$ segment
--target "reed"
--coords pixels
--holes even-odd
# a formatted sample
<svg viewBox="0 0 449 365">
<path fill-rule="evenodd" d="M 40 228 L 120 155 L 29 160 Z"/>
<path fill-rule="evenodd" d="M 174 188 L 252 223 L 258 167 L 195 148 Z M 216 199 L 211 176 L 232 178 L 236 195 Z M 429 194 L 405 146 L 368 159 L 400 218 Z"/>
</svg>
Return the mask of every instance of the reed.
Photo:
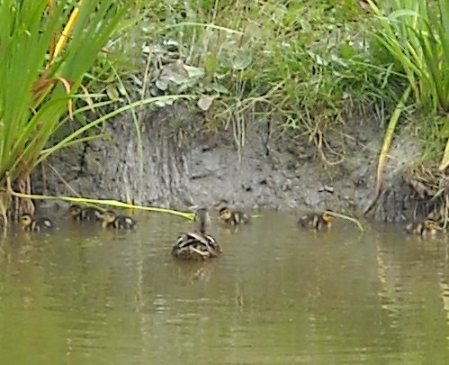
<svg viewBox="0 0 449 365">
<path fill-rule="evenodd" d="M 389 55 L 397 70 L 403 73 L 411 90 L 416 106 L 425 113 L 446 115 L 449 110 L 449 2 L 442 0 L 431 1 L 423 0 L 397 0 L 389 1 L 386 10 L 379 7 L 371 0 L 367 0 L 378 20 L 381 29 L 376 33 L 376 38 L 383 49 Z M 448 140 L 440 165 L 440 169 L 445 169 L 449 164 L 449 142 Z"/>
<path fill-rule="evenodd" d="M 87 71 L 91 68 L 100 52 L 113 33 L 123 13 L 123 8 L 119 2 L 101 1 L 72 1 L 58 2 L 43 0 L 23 1 L 5 0 L 0 2 L 0 65 L 0 126 L 0 187 L 5 186 L 7 172 L 12 180 L 26 180 L 30 173 L 41 160 L 43 156 L 47 157 L 52 150 L 46 148 L 50 140 L 63 125 L 62 120 L 66 114 L 73 118 L 73 99 L 86 97 L 77 95 L 77 91 L 82 85 Z"/>
</svg>

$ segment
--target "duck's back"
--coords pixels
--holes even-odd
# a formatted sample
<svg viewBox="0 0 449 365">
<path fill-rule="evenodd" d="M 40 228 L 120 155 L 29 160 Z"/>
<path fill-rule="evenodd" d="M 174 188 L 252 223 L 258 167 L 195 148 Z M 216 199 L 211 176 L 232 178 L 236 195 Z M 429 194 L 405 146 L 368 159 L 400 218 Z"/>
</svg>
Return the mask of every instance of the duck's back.
<svg viewBox="0 0 449 365">
<path fill-rule="evenodd" d="M 192 232 L 184 233 L 179 236 L 175 244 L 172 249 L 172 255 L 178 258 L 185 259 L 191 259 L 195 260 L 208 258 L 215 257 L 221 252 L 221 248 L 214 238 L 208 234 Z"/>
</svg>

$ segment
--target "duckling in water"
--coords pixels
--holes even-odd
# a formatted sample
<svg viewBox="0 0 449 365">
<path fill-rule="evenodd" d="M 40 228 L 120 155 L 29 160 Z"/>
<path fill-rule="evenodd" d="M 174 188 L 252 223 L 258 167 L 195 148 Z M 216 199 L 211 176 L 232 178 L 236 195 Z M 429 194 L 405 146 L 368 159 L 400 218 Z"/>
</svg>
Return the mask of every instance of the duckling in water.
<svg viewBox="0 0 449 365">
<path fill-rule="evenodd" d="M 226 207 L 222 207 L 219 211 L 219 217 L 222 222 L 228 225 L 233 226 L 237 226 L 243 224 L 247 224 L 251 221 L 250 220 L 249 216 L 243 212 L 238 210 L 231 210 L 230 208 Z"/>
<path fill-rule="evenodd" d="M 410 223 L 405 227 L 405 231 L 410 234 L 417 235 L 423 237 L 429 237 L 427 236 L 434 237 L 441 229 L 441 228 L 437 222 L 433 220 L 429 219 L 426 219 L 426 220 L 419 222 Z"/>
<path fill-rule="evenodd" d="M 74 220 L 83 221 L 98 221 L 102 219 L 102 215 L 103 213 L 99 209 L 91 207 L 82 207 L 78 205 L 75 204 L 70 206 L 69 210 L 70 214 Z"/>
<path fill-rule="evenodd" d="M 172 255 L 177 258 L 187 260 L 204 260 L 210 258 L 217 257 L 222 251 L 221 247 L 211 235 L 207 233 L 211 224 L 210 216 L 206 208 L 201 208 L 196 210 L 195 215 L 195 219 L 197 226 L 196 232 L 183 233 L 178 238 L 172 249 Z"/>
<path fill-rule="evenodd" d="M 54 228 L 54 225 L 50 219 L 42 217 L 40 218 L 33 219 L 31 215 L 26 213 L 26 214 L 21 215 L 19 222 L 23 229 L 23 230 L 28 231 L 33 231 L 38 232 L 42 230 L 50 230 Z"/>
<path fill-rule="evenodd" d="M 113 210 L 108 210 L 101 214 L 102 221 L 103 219 L 102 226 L 103 228 L 126 229 L 133 229 L 137 225 L 136 221 L 132 218 L 128 216 L 122 215 L 117 215 Z"/>
<path fill-rule="evenodd" d="M 333 215 L 329 214 L 330 210 L 320 213 L 310 213 L 303 216 L 299 219 L 298 224 L 305 228 L 316 229 L 314 230 L 330 229 L 335 218 Z"/>
</svg>

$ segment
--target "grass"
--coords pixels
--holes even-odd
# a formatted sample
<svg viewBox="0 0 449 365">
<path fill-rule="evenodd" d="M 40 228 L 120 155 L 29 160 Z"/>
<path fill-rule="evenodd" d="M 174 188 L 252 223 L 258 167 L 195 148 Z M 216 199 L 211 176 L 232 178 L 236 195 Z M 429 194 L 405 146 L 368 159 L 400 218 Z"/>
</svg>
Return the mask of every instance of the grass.
<svg viewBox="0 0 449 365">
<path fill-rule="evenodd" d="M 388 156 L 388 152 L 391 146 L 398 122 L 406 103 L 408 100 L 411 89 L 410 87 L 407 87 L 404 92 L 400 100 L 389 121 L 388 126 L 386 130 L 381 150 L 379 156 L 376 177 L 375 194 L 373 199 L 369 205 L 364 211 L 364 215 L 368 214 L 375 205 L 381 194 L 383 181 L 384 171 L 385 165 L 387 161 Z"/>
<path fill-rule="evenodd" d="M 376 35 L 379 42 L 385 49 L 398 69 L 405 74 L 416 102 L 421 107 L 436 112 L 441 111 L 446 113 L 449 109 L 449 54 L 449 4 L 443 0 L 432 2 L 421 0 L 395 0 L 390 3 L 391 9 L 387 12 L 380 9 L 371 1 L 369 1 L 377 16 L 381 29 Z"/>
<path fill-rule="evenodd" d="M 14 181 L 22 182 L 27 180 L 30 173 L 42 159 L 42 153 L 52 137 L 61 126 L 60 121 L 68 113 L 72 115 L 72 102 L 83 82 L 85 74 L 94 63 L 97 56 L 115 29 L 122 14 L 121 7 L 105 1 L 95 2 L 51 2 L 40 0 L 29 2 L 20 2 L 5 0 L 0 3 L 0 43 L 2 50 L 0 54 L 0 82 L 2 86 L 0 90 L 0 186 L 5 186 L 7 174 Z"/>
<path fill-rule="evenodd" d="M 106 93 L 89 93 L 85 85 L 92 86 L 91 79 L 104 77 L 102 62 L 114 70 L 112 62 L 108 62 L 110 43 L 119 28 L 123 28 L 129 17 L 125 17 L 124 7 L 119 2 L 112 4 L 108 1 L 88 2 L 84 1 L 60 2 L 37 1 L 20 3 L 10 0 L 0 2 L 0 43 L 2 50 L 0 54 L 0 81 L 2 85 L 0 92 L 0 194 L 1 212 L 5 213 L 10 200 L 5 194 L 6 178 L 16 182 L 20 194 L 30 193 L 29 176 L 34 168 L 52 154 L 63 148 L 92 139 L 89 131 L 120 113 L 136 110 L 145 105 L 163 100 L 174 99 L 167 96 L 152 98 L 143 98 L 135 103 L 127 99 L 128 104 L 99 115 L 96 119 L 87 121 L 84 117 L 86 112 L 104 110 L 111 107 L 115 100 L 105 100 Z M 81 123 L 69 135 L 60 133 L 75 119 Z M 30 200 L 24 200 L 21 210 L 33 213 L 33 207 Z"/>
<path fill-rule="evenodd" d="M 449 110 L 449 3 L 444 0 L 429 1 L 423 0 L 396 0 L 389 2 L 388 10 L 377 7 L 373 1 L 367 0 L 377 17 L 380 28 L 376 35 L 379 46 L 397 70 L 405 76 L 408 86 L 411 90 L 414 104 L 418 110 L 426 115 L 429 122 L 424 124 L 428 130 L 437 130 L 437 135 L 447 134 L 446 128 L 435 123 L 439 120 L 438 115 L 446 115 Z M 449 140 L 447 141 L 439 168 L 444 171 L 449 165 Z M 435 143 L 433 138 L 428 144 L 432 147 Z"/>
<path fill-rule="evenodd" d="M 174 93 L 193 93 L 200 97 L 208 96 L 213 100 L 205 115 L 210 124 L 232 128 L 237 147 L 243 147 L 247 128 L 256 120 L 273 120 L 295 134 L 305 133 L 313 135 L 341 125 L 350 111 L 369 111 L 383 103 L 393 104 L 397 98 L 394 88 L 389 82 L 393 70 L 388 65 L 372 63 L 368 43 L 365 36 L 370 29 L 373 18 L 364 11 L 355 0 L 340 1 L 338 7 L 330 0 L 316 2 L 312 8 L 308 1 L 295 1 L 257 0 L 252 2 L 234 1 L 171 1 L 159 2 L 154 0 L 145 2 L 135 1 L 134 5 L 146 14 L 139 26 L 143 31 L 146 45 L 162 45 L 165 40 L 178 43 L 180 56 L 185 66 L 197 69 L 202 76 L 175 88 Z M 150 73 L 153 81 L 157 81 L 157 73 L 165 67 L 153 63 Z"/>
<path fill-rule="evenodd" d="M 97 74 L 109 76 L 98 84 L 99 76 L 92 76 L 93 83 L 103 92 L 124 105 L 137 96 L 144 94 L 147 88 L 140 86 L 164 84 L 170 93 L 194 95 L 203 109 L 209 130 L 231 129 L 238 151 L 244 147 L 248 128 L 252 128 L 257 122 L 270 120 L 292 135 L 308 135 L 309 143 L 314 143 L 320 150 L 326 147 L 326 131 L 330 128 L 339 129 L 348 119 L 381 110 L 393 112 L 407 83 L 407 76 L 386 54 L 384 47 L 379 46 L 379 39 L 372 41 L 377 23 L 374 14 L 365 10 L 357 0 L 344 0 L 337 4 L 332 0 L 317 1 L 312 8 L 308 1 L 295 1 L 257 0 L 251 3 L 240 1 L 185 1 L 177 0 L 160 2 L 135 0 L 130 7 L 131 14 L 139 14 L 139 22 L 114 45 L 123 54 L 132 56 L 107 68 L 104 63 Z M 175 43 L 179 49 L 180 70 L 187 74 L 177 85 L 158 76 L 170 67 L 164 64 L 164 42 Z M 150 49 L 145 60 L 140 51 L 142 47 Z M 133 118 L 136 129 L 139 124 L 134 114 Z M 129 58 L 134 59 L 134 65 L 130 67 Z M 140 79 L 140 85 L 136 87 L 135 78 Z M 326 160 L 326 154 L 320 151 L 326 162 L 335 163 Z"/>
<path fill-rule="evenodd" d="M 193 220 L 195 214 L 190 212 L 182 212 L 170 209 L 154 207 L 135 205 L 111 199 L 94 199 L 66 196 L 55 196 L 28 194 L 24 194 L 14 191 L 11 186 L 10 179 L 7 177 L 7 190 L 10 196 L 26 199 L 41 200 L 53 200 L 64 201 L 74 203 L 88 204 L 97 206 L 100 205 L 109 207 L 113 207 L 125 209 L 137 210 L 176 215 L 189 220 Z"/>
</svg>

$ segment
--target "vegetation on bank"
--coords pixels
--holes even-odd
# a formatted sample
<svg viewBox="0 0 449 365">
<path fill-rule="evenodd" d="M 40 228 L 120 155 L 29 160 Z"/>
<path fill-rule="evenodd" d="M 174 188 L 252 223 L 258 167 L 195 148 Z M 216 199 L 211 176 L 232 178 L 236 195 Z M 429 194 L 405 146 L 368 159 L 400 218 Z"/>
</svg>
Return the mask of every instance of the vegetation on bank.
<svg viewBox="0 0 449 365">
<path fill-rule="evenodd" d="M 94 137 L 89 130 L 118 113 L 131 110 L 137 134 L 140 121 L 134 110 L 140 105 L 154 103 L 159 106 L 171 103 L 178 97 L 193 98 L 204 112 L 210 129 L 232 128 L 237 146 L 244 145 L 246 128 L 261 120 L 273 120 L 294 133 L 308 135 L 318 148 L 325 146 L 326 130 L 340 127 L 349 114 L 392 114 L 395 120 L 388 130 L 386 141 L 390 141 L 398 118 L 407 112 L 405 120 L 418 120 L 432 157 L 441 157 L 448 134 L 446 115 L 449 105 L 446 69 L 449 62 L 449 6 L 445 1 L 405 0 L 384 1 L 334 0 L 256 0 L 251 2 L 228 0 L 196 0 L 97 2 L 72 1 L 64 4 L 52 1 L 18 2 L 7 0 L 0 3 L 0 61 L 0 81 L 3 87 L 0 91 L 0 184 L 5 187 L 7 175 L 15 182 L 20 194 L 30 192 L 26 182 L 31 171 L 48 156 L 62 148 Z M 89 121 L 85 113 L 94 111 L 100 118 Z M 446 167 L 449 160 L 449 146 L 441 166 Z M 69 37 L 62 36 L 64 28 L 71 33 Z M 74 19 L 74 9 L 79 9 L 79 15 Z"/>
<path fill-rule="evenodd" d="M 85 2 L 80 6 L 73 7 L 68 3 L 41 0 L 20 2 L 10 0 L 0 1 L 0 82 L 2 86 L 0 92 L 0 187 L 5 188 L 7 179 L 14 181 L 21 192 L 29 192 L 29 173 L 55 148 L 51 147 L 53 139 L 74 115 L 72 105 L 77 99 L 90 98 L 85 88 L 78 94 L 85 76 L 94 63 L 98 54 L 115 30 L 121 15 L 120 5 L 110 5 L 107 1 L 97 2 Z M 3 191 L 0 203 L 3 215 L 8 202 L 9 196 Z M 33 212 L 33 205 L 27 202 L 22 207 L 28 214 Z"/>
<path fill-rule="evenodd" d="M 143 44 L 144 55 L 142 69 L 146 68 L 157 92 L 175 93 L 192 91 L 199 96 L 199 107 L 204 110 L 211 129 L 231 125 L 238 146 L 244 143 L 245 130 L 256 120 L 274 120 L 289 130 L 310 135 L 310 140 L 321 146 L 326 129 L 341 125 L 349 113 L 366 113 L 387 108 L 396 102 L 398 83 L 393 77 L 390 65 L 382 60 L 373 61 L 369 36 L 372 31 L 374 17 L 358 1 L 350 0 L 336 2 L 331 0 L 315 1 L 278 1 L 274 0 L 246 2 L 240 1 L 175 1 L 166 2 L 151 1 L 141 5 L 147 12 L 139 26 L 146 32 Z M 163 45 L 176 46 L 178 55 L 167 65 Z M 134 42 L 129 48 L 135 48 Z"/>
<path fill-rule="evenodd" d="M 118 36 L 118 32 L 128 26 L 126 12 L 123 2 L 97 1 L 82 1 L 57 2 L 50 0 L 22 1 L 6 0 L 0 3 L 0 85 L 0 180 L 0 218 L 6 219 L 6 211 L 11 203 L 11 197 L 31 193 L 29 174 L 47 157 L 61 149 L 93 138 L 89 131 L 101 123 L 123 111 L 153 102 L 162 98 L 146 99 L 112 111 L 93 120 L 86 120 L 85 114 L 106 107 L 114 102 L 88 88 L 91 80 L 102 76 L 101 65 L 109 56 L 113 38 Z M 15 210 L 24 213 L 34 214 L 34 205 L 30 199 L 24 198 L 16 200 Z M 8 189 L 9 181 L 13 182 L 17 195 Z"/>
<path fill-rule="evenodd" d="M 155 93 L 192 93 L 197 95 L 199 107 L 205 111 L 209 128 L 232 127 L 237 146 L 244 144 L 245 130 L 258 120 L 271 120 L 298 134 L 306 134 L 318 148 L 325 146 L 326 132 L 329 128 L 339 128 L 348 117 L 374 115 L 376 120 L 390 118 L 409 85 L 412 92 L 399 116 L 406 121 L 415 123 L 425 144 L 425 159 L 441 159 L 448 134 L 445 125 L 446 81 L 445 76 L 447 14 L 449 7 L 443 0 L 428 1 L 400 0 L 389 1 L 353 0 L 288 1 L 260 0 L 249 3 L 241 1 L 221 0 L 185 1 L 177 0 L 161 2 L 134 0 L 135 11 L 142 15 L 136 30 L 125 37 L 121 45 L 126 54 L 140 55 L 141 65 L 134 65 L 147 71 L 144 75 L 139 74 L 140 84 L 152 83 Z M 176 48 L 176 56 L 169 52 L 170 47 Z M 112 94 L 120 95 L 119 86 Z"/>
</svg>

